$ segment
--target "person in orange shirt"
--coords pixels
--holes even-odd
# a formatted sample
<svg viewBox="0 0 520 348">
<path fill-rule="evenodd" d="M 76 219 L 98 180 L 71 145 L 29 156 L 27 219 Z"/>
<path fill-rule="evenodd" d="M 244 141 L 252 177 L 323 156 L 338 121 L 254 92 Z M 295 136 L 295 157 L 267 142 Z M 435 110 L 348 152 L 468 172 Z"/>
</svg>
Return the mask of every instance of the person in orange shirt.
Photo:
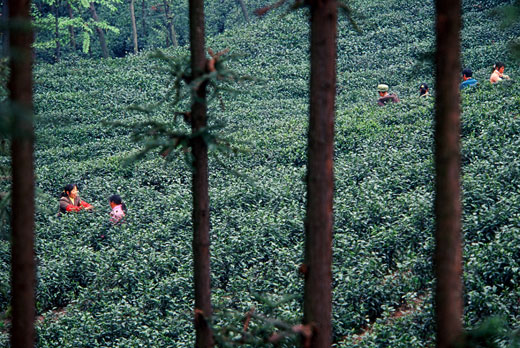
<svg viewBox="0 0 520 348">
<path fill-rule="evenodd" d="M 92 210 L 93 206 L 84 201 L 82 201 L 78 195 L 79 191 L 76 184 L 69 184 L 65 186 L 65 187 L 60 197 L 59 204 L 59 211 L 58 216 L 64 213 L 71 212 L 77 212 L 81 210 Z"/>
<path fill-rule="evenodd" d="M 491 75 L 489 80 L 491 84 L 494 84 L 505 79 L 510 79 L 509 75 L 504 75 L 505 66 L 504 63 L 500 62 L 496 62 L 494 66 L 494 69 L 492 74 Z"/>
</svg>

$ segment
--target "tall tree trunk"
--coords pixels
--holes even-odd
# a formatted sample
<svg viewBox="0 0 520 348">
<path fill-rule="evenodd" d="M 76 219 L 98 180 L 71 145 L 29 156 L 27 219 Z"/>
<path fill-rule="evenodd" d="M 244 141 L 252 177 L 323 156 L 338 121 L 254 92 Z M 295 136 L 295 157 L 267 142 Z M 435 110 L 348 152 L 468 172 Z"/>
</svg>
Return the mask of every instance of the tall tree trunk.
<svg viewBox="0 0 520 348">
<path fill-rule="evenodd" d="M 132 32 L 134 48 L 134 53 L 136 54 L 138 53 L 138 49 L 137 30 L 136 23 L 134 5 L 134 1 L 136 0 L 130 0 L 130 12 L 131 18 Z"/>
<path fill-rule="evenodd" d="M 73 50 L 76 51 L 76 47 L 75 34 L 74 28 L 71 24 L 69 27 L 70 39 L 70 43 Z M 69 18 L 72 20 L 74 18 L 73 15 L 72 7 L 68 1 L 68 4 L 67 2 Z"/>
<path fill-rule="evenodd" d="M 462 247 L 461 224 L 460 173 L 460 99 L 459 92 L 460 48 L 461 6 L 460 0 L 436 0 L 436 34 L 437 38 L 436 49 L 436 77 L 437 93 L 435 107 L 435 158 L 436 180 L 435 214 L 436 222 L 435 237 L 436 243 L 434 260 L 435 264 L 436 288 L 435 300 L 437 332 L 437 348 L 453 348 L 461 338 L 462 332 L 463 299 L 462 294 Z"/>
<path fill-rule="evenodd" d="M 171 33 L 168 29 L 168 20 L 166 12 L 166 6 L 163 5 L 164 16 L 162 20 L 165 28 L 166 28 L 166 35 L 165 39 L 166 43 L 166 47 L 170 47 L 171 45 L 171 41 L 170 39 Z"/>
<path fill-rule="evenodd" d="M 59 7 L 60 3 L 61 2 L 57 1 L 54 3 L 55 11 L 55 39 L 56 43 L 55 52 L 55 62 L 59 62 L 61 57 L 61 47 L 59 39 Z"/>
<path fill-rule="evenodd" d="M 2 54 L 5 58 L 9 56 L 9 36 L 8 31 L 3 31 L 2 34 Z M 2 20 L 1 22 L 6 28 L 8 23 L 9 10 L 8 1 L 3 1 L 2 6 Z"/>
<path fill-rule="evenodd" d="M 146 21 L 146 5 L 145 0 L 142 0 L 141 7 L 142 12 L 141 20 L 143 35 L 146 39 L 147 34 Z"/>
<path fill-rule="evenodd" d="M 171 40 L 173 46 L 176 47 L 178 46 L 178 42 L 176 36 L 176 34 L 173 22 L 173 15 L 170 10 L 170 7 L 167 1 L 168 0 L 164 0 L 163 3 L 164 4 L 165 12 L 167 27 Z"/>
<path fill-rule="evenodd" d="M 174 47 L 178 47 L 178 41 L 176 33 L 175 28 L 173 21 L 173 15 L 172 13 L 169 24 L 170 28 L 170 31 L 172 39 L 172 43 Z"/>
<path fill-rule="evenodd" d="M 193 222 L 193 248 L 194 266 L 195 312 L 196 348 L 209 348 L 214 346 L 214 340 L 212 331 L 207 321 L 212 315 L 210 280 L 210 253 L 208 175 L 208 148 L 203 138 L 199 136 L 194 138 L 192 142 L 192 149 L 194 160 L 194 166 L 192 178 L 193 208 L 192 218 Z M 204 74 L 206 66 L 204 0 L 189 0 L 189 7 L 191 64 L 192 78 L 196 78 Z M 193 100 L 192 111 L 192 134 L 207 126 L 206 87 L 206 83 L 201 83 L 196 90 L 197 98 Z"/>
<path fill-rule="evenodd" d="M 105 38 L 104 33 L 102 29 L 96 26 L 96 32 L 97 32 L 100 43 L 102 54 L 104 58 L 108 58 L 108 51 Z M 99 22 L 99 19 L 93 2 L 91 2 L 90 5 L 90 9 L 92 17 L 93 18 L 95 22 Z"/>
<path fill-rule="evenodd" d="M 308 143 L 307 204 L 305 226 L 306 233 L 305 248 L 305 266 L 303 270 L 305 275 L 304 298 L 304 323 L 312 326 L 311 348 L 330 348 L 332 337 L 331 317 L 332 299 L 331 288 L 332 276 L 331 271 L 332 253 L 333 203 L 333 157 L 334 135 L 334 110 L 336 87 L 336 44 L 337 2 L 333 0 L 310 0 L 311 24 L 310 48 L 311 58 L 310 97 L 310 113 Z"/>
<path fill-rule="evenodd" d="M 249 17 L 245 4 L 243 0 L 237 0 L 240 6 L 244 17 L 246 22 L 249 23 Z"/>
<path fill-rule="evenodd" d="M 34 321 L 35 317 L 35 270 L 34 247 L 34 189 L 33 152 L 34 132 L 33 128 L 32 77 L 32 49 L 33 35 L 30 26 L 31 21 L 30 12 L 30 0 L 9 0 L 9 7 L 11 23 L 18 23 L 10 29 L 10 39 L 11 51 L 17 54 L 10 57 L 10 75 L 8 83 L 8 87 L 11 104 L 13 108 L 13 121 L 11 149 L 12 161 L 12 194 L 11 287 L 12 322 L 10 340 L 12 347 L 23 348 L 33 348 L 35 341 Z M 24 27 L 20 27 L 21 23 L 25 23 Z"/>
</svg>

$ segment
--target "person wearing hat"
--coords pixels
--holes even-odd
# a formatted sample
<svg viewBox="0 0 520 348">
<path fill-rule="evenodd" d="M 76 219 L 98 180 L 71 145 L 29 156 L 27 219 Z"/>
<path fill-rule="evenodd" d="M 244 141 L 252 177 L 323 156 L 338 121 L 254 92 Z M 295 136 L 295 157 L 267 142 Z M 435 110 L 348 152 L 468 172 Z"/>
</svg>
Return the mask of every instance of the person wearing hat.
<svg viewBox="0 0 520 348">
<path fill-rule="evenodd" d="M 467 68 L 462 71 L 462 77 L 463 81 L 460 85 L 460 90 L 461 90 L 468 87 L 474 87 L 478 85 L 478 81 L 472 77 L 472 70 L 468 68 Z"/>
<path fill-rule="evenodd" d="M 420 94 L 418 95 L 421 97 L 428 97 L 430 95 L 429 92 L 429 87 L 426 83 L 422 83 L 420 86 L 419 91 Z"/>
<path fill-rule="evenodd" d="M 378 106 L 383 106 L 387 104 L 390 100 L 393 103 L 398 103 L 399 99 L 396 94 L 392 93 L 388 93 L 389 88 L 388 85 L 384 84 L 380 84 L 376 87 L 380 97 L 377 102 Z"/>
</svg>

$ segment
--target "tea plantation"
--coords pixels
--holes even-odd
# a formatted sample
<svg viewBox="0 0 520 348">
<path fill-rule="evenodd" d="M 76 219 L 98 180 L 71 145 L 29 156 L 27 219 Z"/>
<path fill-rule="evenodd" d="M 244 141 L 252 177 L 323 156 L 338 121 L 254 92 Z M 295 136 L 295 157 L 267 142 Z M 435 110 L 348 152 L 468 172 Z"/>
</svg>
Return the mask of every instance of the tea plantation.
<svg viewBox="0 0 520 348">
<path fill-rule="evenodd" d="M 56 65 L 35 65 L 37 212 L 36 216 L 38 347 L 189 347 L 193 346 L 190 170 L 181 153 L 166 162 L 156 151 L 127 166 L 128 159 L 144 146 L 132 140 L 130 129 L 110 124 L 115 121 L 130 124 L 150 119 L 172 120 L 172 110 L 161 108 L 151 115 L 129 110 L 130 104 L 147 105 L 157 102 L 167 89 L 167 79 L 157 68 L 158 64 L 145 53 L 121 59 L 64 61 Z M 429 347 L 433 345 L 432 270 L 433 234 L 433 112 L 435 92 L 432 61 L 426 59 L 434 49 L 434 1 L 396 0 L 382 5 L 380 1 L 366 0 L 353 3 L 361 33 L 355 33 L 345 16 L 340 16 L 338 30 L 338 75 L 335 148 L 335 213 L 333 283 L 333 322 L 335 347 Z M 220 340 L 230 328 L 241 330 L 241 316 L 255 306 L 258 313 L 293 324 L 301 320 L 303 281 L 297 270 L 303 259 L 303 237 L 308 105 L 308 24 L 304 11 L 281 16 L 275 12 L 249 25 L 208 38 L 208 46 L 215 50 L 227 48 L 238 57 L 230 68 L 258 80 L 241 84 L 238 93 L 228 93 L 210 104 L 210 123 L 223 126 L 218 132 L 241 150 L 233 155 L 214 152 L 210 162 L 212 300 L 215 307 L 214 327 Z M 496 9 L 511 2 L 500 0 L 466 0 L 463 6 L 462 65 L 472 68 L 480 86 L 462 92 L 462 155 L 465 309 L 465 326 L 471 329 L 490 316 L 500 315 L 508 329 L 520 326 L 520 124 L 520 68 L 507 51 L 508 43 L 520 35 L 520 24 L 502 28 Z M 64 184 L 78 182 L 81 198 L 95 206 L 95 211 L 56 217 L 58 197 Z M 0 229 L 0 311 L 9 312 L 9 245 L 5 223 Z M 128 208 L 127 223 L 113 227 L 108 223 L 108 196 L 120 193 Z M 402 103 L 377 107 L 375 86 L 384 81 L 400 96 Z M 487 82 L 495 60 L 503 60 L 513 81 L 493 87 Z M 430 84 L 433 97 L 418 98 L 418 87 L 423 82 Z M 7 321 L 1 321 L 0 346 L 8 347 Z M 512 341 L 506 334 L 496 337 L 500 346 L 506 347 Z M 171 55 L 187 54 L 186 47 L 166 52 Z M 260 323 L 253 321 L 251 330 L 260 329 Z M 0 157 L 0 164 L 8 164 L 8 158 Z M 281 346 L 295 346 L 290 339 Z"/>
</svg>

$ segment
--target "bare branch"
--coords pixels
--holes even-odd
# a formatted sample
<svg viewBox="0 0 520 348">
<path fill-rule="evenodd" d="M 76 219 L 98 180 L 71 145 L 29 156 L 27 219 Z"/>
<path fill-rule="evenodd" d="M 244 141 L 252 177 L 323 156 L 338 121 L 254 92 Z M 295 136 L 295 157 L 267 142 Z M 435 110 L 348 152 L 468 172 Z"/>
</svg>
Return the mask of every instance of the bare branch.
<svg viewBox="0 0 520 348">
<path fill-rule="evenodd" d="M 248 313 L 247 312 L 246 317 L 244 321 L 243 332 L 245 333 L 248 329 L 250 322 L 252 316 L 255 310 L 255 307 L 252 307 Z"/>
<path fill-rule="evenodd" d="M 271 5 L 266 6 L 262 8 L 256 9 L 253 13 L 259 17 L 260 17 L 264 15 L 271 10 L 272 10 L 279 7 L 284 4 L 287 0 L 279 0 L 279 1 Z"/>
<path fill-rule="evenodd" d="M 206 70 L 207 72 L 211 72 L 216 71 L 216 64 L 219 58 L 229 52 L 229 49 L 227 48 L 223 50 L 216 53 L 214 53 L 212 49 L 208 47 L 208 52 L 212 59 L 208 59 L 206 65 Z"/>
</svg>

